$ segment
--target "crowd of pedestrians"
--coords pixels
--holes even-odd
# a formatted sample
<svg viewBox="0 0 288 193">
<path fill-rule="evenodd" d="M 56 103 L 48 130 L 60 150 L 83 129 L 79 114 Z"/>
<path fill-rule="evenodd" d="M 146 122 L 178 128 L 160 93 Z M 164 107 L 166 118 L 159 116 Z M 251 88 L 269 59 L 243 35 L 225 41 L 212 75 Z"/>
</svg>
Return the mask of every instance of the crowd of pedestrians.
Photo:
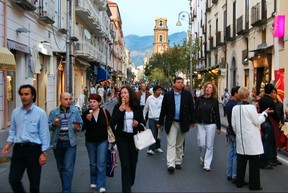
<svg viewBox="0 0 288 193">
<path fill-rule="evenodd" d="M 155 84 L 149 92 L 145 83 L 141 83 L 141 88 L 137 91 L 126 85 L 121 87 L 119 92 L 111 87 L 109 92 L 117 93 L 117 102 L 111 114 L 100 106 L 108 93 L 101 85 L 97 90 L 92 84 L 89 90 L 86 86 L 82 91 L 90 108 L 82 112 L 72 104 L 72 95 L 66 92 L 60 93 L 60 105 L 51 111 L 47 117 L 45 111 L 35 105 L 36 97 L 36 89 L 30 85 L 22 85 L 18 92 L 23 105 L 15 109 L 12 114 L 12 124 L 6 144 L 2 151 L 3 155 L 9 153 L 10 149 L 14 144 L 9 176 L 9 182 L 14 192 L 25 192 L 21 179 L 26 169 L 30 183 L 30 192 L 40 192 L 40 184 L 41 168 L 47 161 L 47 150 L 52 148 L 54 153 L 62 186 L 62 192 L 72 192 L 72 184 L 77 148 L 77 132 L 85 131 L 85 144 L 89 161 L 90 175 L 90 187 L 98 192 L 106 192 L 106 159 L 109 146 L 117 146 L 118 154 L 120 159 L 122 192 L 131 192 L 131 188 L 134 184 L 136 176 L 138 157 L 138 151 L 135 146 L 133 136 L 147 127 L 151 130 L 156 141 L 148 149 L 147 153 L 150 157 L 156 153 L 163 153 L 161 146 L 162 129 L 166 134 L 167 141 L 166 154 L 166 164 L 168 174 L 174 174 L 176 170 L 181 170 L 184 155 L 185 135 L 192 128 L 197 129 L 197 142 L 199 150 L 199 162 L 204 172 L 212 172 L 211 164 L 213 159 L 214 136 L 221 134 L 221 128 L 219 108 L 220 103 L 216 85 L 212 82 L 206 82 L 203 87 L 199 86 L 194 94 L 185 89 L 184 79 L 180 77 L 175 77 L 171 89 L 162 95 L 163 88 Z M 224 115 L 227 115 L 228 125 L 226 134 L 228 145 L 227 168 L 227 180 L 233 182 L 239 189 L 245 185 L 245 176 L 247 161 L 249 161 L 249 189 L 254 190 L 261 190 L 260 169 L 269 169 L 282 164 L 277 158 L 277 149 L 286 146 L 280 139 L 283 134 L 280 129 L 285 123 L 283 104 L 277 100 L 277 91 L 272 84 L 267 84 L 264 89 L 265 94 L 251 103 L 250 91 L 246 88 L 237 86 L 232 88 L 229 94 L 227 88 L 220 98 L 224 107 Z M 105 112 L 116 139 L 115 143 L 109 145 Z"/>
</svg>

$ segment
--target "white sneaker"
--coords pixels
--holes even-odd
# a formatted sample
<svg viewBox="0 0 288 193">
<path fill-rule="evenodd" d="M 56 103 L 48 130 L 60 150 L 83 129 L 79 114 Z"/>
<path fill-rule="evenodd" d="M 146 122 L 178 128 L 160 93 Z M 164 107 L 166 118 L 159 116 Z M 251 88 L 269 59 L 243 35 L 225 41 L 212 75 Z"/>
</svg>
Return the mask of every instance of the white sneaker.
<svg viewBox="0 0 288 193">
<path fill-rule="evenodd" d="M 159 149 L 154 150 L 160 153 L 163 153 L 163 150 L 161 148 L 157 148 Z"/>
<path fill-rule="evenodd" d="M 106 191 L 106 189 L 104 188 L 100 188 L 99 191 L 99 193 L 107 192 Z"/>
<path fill-rule="evenodd" d="M 93 189 L 96 189 L 96 184 L 92 184 L 89 186 Z"/>
<path fill-rule="evenodd" d="M 155 154 L 153 150 L 149 150 L 148 149 L 147 154 L 152 155 L 154 155 Z"/>
</svg>

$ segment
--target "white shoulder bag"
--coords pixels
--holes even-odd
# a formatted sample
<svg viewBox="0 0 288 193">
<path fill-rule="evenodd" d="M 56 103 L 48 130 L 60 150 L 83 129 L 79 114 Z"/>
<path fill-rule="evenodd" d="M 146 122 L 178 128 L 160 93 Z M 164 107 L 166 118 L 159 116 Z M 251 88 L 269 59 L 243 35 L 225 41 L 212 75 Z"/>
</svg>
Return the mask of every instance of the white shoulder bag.
<svg viewBox="0 0 288 193">
<path fill-rule="evenodd" d="M 155 143 L 156 142 L 153 135 L 151 130 L 146 128 L 143 124 L 140 124 L 144 127 L 144 131 L 139 132 L 139 130 L 134 136 L 134 141 L 136 148 L 136 149 L 141 150 Z"/>
</svg>

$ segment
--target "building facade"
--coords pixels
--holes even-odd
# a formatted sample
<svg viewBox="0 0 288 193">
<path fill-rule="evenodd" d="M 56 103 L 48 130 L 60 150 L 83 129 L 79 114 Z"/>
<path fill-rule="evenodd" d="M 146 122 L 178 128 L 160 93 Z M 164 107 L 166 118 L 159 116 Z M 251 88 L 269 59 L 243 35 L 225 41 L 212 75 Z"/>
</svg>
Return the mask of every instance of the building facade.
<svg viewBox="0 0 288 193">
<path fill-rule="evenodd" d="M 202 45 L 205 59 L 204 66 L 200 56 L 197 67 L 202 77 L 205 76 L 206 72 L 217 74 L 217 83 L 220 94 L 226 88 L 230 89 L 236 85 L 249 87 L 250 91 L 254 87 L 259 95 L 263 94 L 263 89 L 264 85 L 271 82 L 275 83 L 275 77 L 274 70 L 284 69 L 284 77 L 287 77 L 287 69 L 285 72 L 285 65 L 282 61 L 287 57 L 287 47 L 285 50 L 285 44 L 287 44 L 287 36 L 277 39 L 273 37 L 274 28 L 273 24 L 275 16 L 279 14 L 287 15 L 287 2 L 283 0 L 278 1 L 274 0 L 269 1 L 263 0 L 207 0 L 205 1 L 191 0 L 191 14 L 196 16 L 193 20 L 193 30 L 202 37 Z M 287 99 L 287 86 L 286 84 L 283 91 Z M 203 3 L 206 4 L 205 9 Z M 281 61 L 278 64 L 277 60 Z M 279 43 L 275 43 L 279 40 Z"/>
<path fill-rule="evenodd" d="M 66 91 L 72 93 L 74 98 L 78 98 L 83 91 L 84 87 L 90 84 L 97 84 L 101 82 L 111 82 L 106 80 L 110 79 L 120 86 L 122 82 L 117 82 L 119 75 L 124 74 L 122 66 L 125 62 L 117 62 L 114 56 L 124 56 L 125 52 L 121 22 L 115 28 L 115 21 L 113 20 L 112 13 L 107 0 L 69 0 L 65 1 L 49 0 L 1 0 L 0 5 L 1 13 L 0 20 L 5 22 L 0 22 L 0 39 L 1 47 L 0 56 L 6 56 L 3 50 L 8 50 L 9 54 L 13 55 L 15 60 L 15 64 L 9 66 L 0 60 L 0 128 L 8 128 L 13 109 L 22 104 L 17 93 L 19 86 L 23 84 L 29 84 L 34 85 L 37 90 L 37 97 L 36 104 L 42 108 L 48 113 L 54 108 L 59 105 L 59 97 L 62 92 Z M 118 42 L 121 42 L 122 47 L 116 49 Z"/>
</svg>

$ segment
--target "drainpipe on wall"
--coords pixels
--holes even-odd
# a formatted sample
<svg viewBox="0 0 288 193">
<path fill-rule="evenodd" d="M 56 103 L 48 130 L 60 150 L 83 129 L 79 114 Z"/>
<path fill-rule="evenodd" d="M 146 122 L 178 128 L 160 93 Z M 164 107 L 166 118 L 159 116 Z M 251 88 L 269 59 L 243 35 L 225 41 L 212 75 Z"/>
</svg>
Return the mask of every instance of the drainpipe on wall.
<svg viewBox="0 0 288 193">
<path fill-rule="evenodd" d="M 8 115 L 8 111 L 7 94 L 7 72 L 5 69 L 3 72 L 3 100 L 4 114 L 3 125 L 4 129 L 7 129 Z M 4 5 L 3 10 L 4 18 L 3 16 L 4 22 L 3 20 L 4 25 L 3 36 L 3 47 L 6 47 L 7 45 L 7 0 L 4 0 Z"/>
<path fill-rule="evenodd" d="M 276 37 L 274 39 L 274 44 L 275 60 L 274 71 L 279 69 L 279 39 L 280 38 Z M 275 14 L 276 16 L 279 12 L 279 1 L 278 4 L 276 0 L 273 2 L 277 5 L 275 5 L 276 11 L 275 9 Z"/>
<path fill-rule="evenodd" d="M 227 54 L 227 45 L 228 47 L 227 42 L 225 42 L 225 47 L 224 52 L 225 61 L 226 73 L 226 84 L 225 88 L 228 88 L 228 69 Z M 227 11 L 228 9 L 227 2 L 228 4 L 227 0 L 226 1 L 226 24 L 227 26 L 227 21 L 228 11 Z M 226 35 L 225 33 L 224 40 L 225 41 L 225 37 Z M 231 30 L 230 33 L 231 35 Z M 225 27 L 227 27 L 226 25 Z M 227 34 L 227 31 L 226 32 Z"/>
</svg>

